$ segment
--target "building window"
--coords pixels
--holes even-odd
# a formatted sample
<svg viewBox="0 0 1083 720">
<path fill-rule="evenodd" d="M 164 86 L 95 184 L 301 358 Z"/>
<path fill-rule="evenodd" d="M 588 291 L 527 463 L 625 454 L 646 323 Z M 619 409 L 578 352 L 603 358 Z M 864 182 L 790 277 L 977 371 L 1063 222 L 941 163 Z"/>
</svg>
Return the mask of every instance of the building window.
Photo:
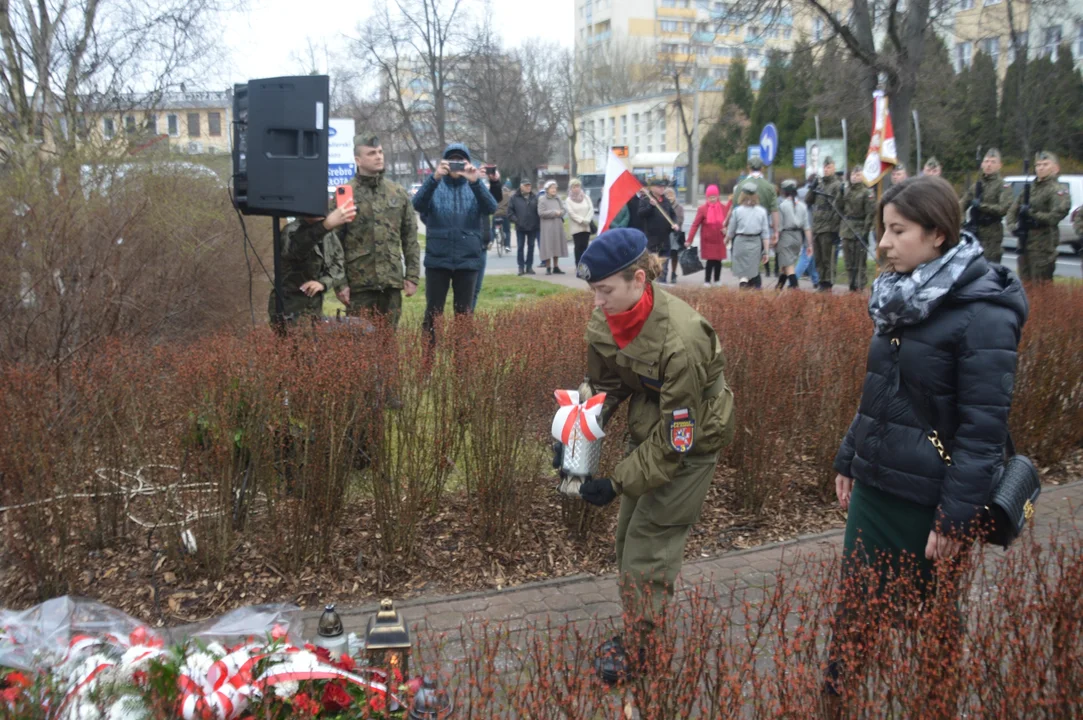
<svg viewBox="0 0 1083 720">
<path fill-rule="evenodd" d="M 1043 44 L 1040 53 L 1042 57 L 1050 57 L 1055 61 L 1058 48 L 1062 39 L 1062 26 L 1058 25 L 1045 28 L 1043 35 Z"/>
<path fill-rule="evenodd" d="M 187 121 L 188 137 L 200 137 L 200 117 L 199 113 L 187 113 Z"/>
<path fill-rule="evenodd" d="M 666 122 L 665 109 L 659 111 L 657 125 L 659 141 L 659 152 L 666 152 Z"/>
<path fill-rule="evenodd" d="M 961 42 L 956 44 L 956 72 L 961 72 L 964 68 L 970 68 L 972 52 L 972 43 L 968 42 Z"/>
<path fill-rule="evenodd" d="M 824 30 L 823 18 L 817 17 L 814 22 L 814 40 L 818 42 L 823 41 L 823 28 Z"/>
<path fill-rule="evenodd" d="M 616 144 L 616 117 L 609 117 L 609 145 L 611 146 Z"/>
<path fill-rule="evenodd" d="M 179 135 L 178 116 L 175 114 L 169 114 L 167 117 L 167 132 L 169 136 L 176 137 Z"/>
<path fill-rule="evenodd" d="M 105 117 L 103 120 L 103 134 L 106 139 L 112 139 L 115 135 L 115 120 L 111 117 Z"/>
<path fill-rule="evenodd" d="M 1000 3 L 1002 1 L 1000 0 L 983 0 L 983 5 L 986 6 L 996 5 Z"/>
<path fill-rule="evenodd" d="M 999 38 L 988 38 L 982 41 L 981 48 L 982 52 L 992 60 L 994 67 L 998 65 L 1000 43 L 999 42 Z"/>
<path fill-rule="evenodd" d="M 975 0 L 960 0 L 959 5 L 960 11 L 964 11 L 972 9 L 975 7 Z"/>
<path fill-rule="evenodd" d="M 1016 47 L 1019 47 L 1025 57 L 1027 53 L 1028 41 L 1029 39 L 1027 30 L 1015 34 L 1015 41 L 1011 43 L 1009 51 L 1009 62 L 1014 63 L 1016 59 Z"/>
<path fill-rule="evenodd" d="M 627 144 L 628 138 L 628 117 L 626 114 L 621 116 L 621 136 L 623 144 Z"/>
<path fill-rule="evenodd" d="M 640 150 L 640 115 L 636 112 L 633 116 L 634 153 L 638 154 Z"/>
<path fill-rule="evenodd" d="M 210 112 L 208 115 L 208 134 L 211 136 L 221 136 L 222 132 L 221 117 L 221 113 L 217 112 Z"/>
<path fill-rule="evenodd" d="M 125 132 L 130 135 L 136 134 L 137 130 L 136 118 L 132 115 L 126 115 L 124 120 L 125 128 Z"/>
<path fill-rule="evenodd" d="M 79 115 L 76 119 L 76 134 L 79 139 L 86 139 L 88 135 L 88 129 L 85 116 Z"/>
<path fill-rule="evenodd" d="M 678 30 L 678 23 L 675 21 L 661 21 L 661 31 L 669 33 L 676 33 Z"/>
</svg>

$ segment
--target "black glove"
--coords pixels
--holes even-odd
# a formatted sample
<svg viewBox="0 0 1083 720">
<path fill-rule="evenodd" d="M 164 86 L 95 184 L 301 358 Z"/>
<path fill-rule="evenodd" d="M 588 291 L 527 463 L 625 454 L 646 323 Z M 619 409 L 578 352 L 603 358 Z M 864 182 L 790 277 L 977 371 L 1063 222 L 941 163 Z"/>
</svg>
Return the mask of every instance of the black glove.
<svg viewBox="0 0 1083 720">
<path fill-rule="evenodd" d="M 611 480 L 607 478 L 599 478 L 586 481 L 581 485 L 580 492 L 581 497 L 586 501 L 599 507 L 607 505 L 615 499 L 617 495 Z"/>
<path fill-rule="evenodd" d="M 969 206 L 972 211 L 977 211 L 980 209 L 981 201 L 976 198 L 971 201 Z"/>
<path fill-rule="evenodd" d="M 1029 204 L 1025 204 L 1020 207 L 1019 211 L 1018 216 L 1020 220 L 1029 221 L 1030 219 L 1030 208 Z"/>
<path fill-rule="evenodd" d="M 552 465 L 554 469 L 560 470 L 562 466 L 564 453 L 564 445 L 558 441 L 553 444 L 553 452 Z"/>
</svg>

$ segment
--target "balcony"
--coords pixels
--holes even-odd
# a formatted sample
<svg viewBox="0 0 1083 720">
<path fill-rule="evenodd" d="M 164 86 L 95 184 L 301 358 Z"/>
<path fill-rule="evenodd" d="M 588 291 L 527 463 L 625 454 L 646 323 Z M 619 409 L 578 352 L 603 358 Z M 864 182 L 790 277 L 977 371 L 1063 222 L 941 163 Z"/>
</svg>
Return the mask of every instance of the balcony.
<svg viewBox="0 0 1083 720">
<path fill-rule="evenodd" d="M 714 32 L 704 31 L 697 31 L 692 34 L 691 39 L 693 43 L 700 44 L 710 44 L 715 41 L 716 35 Z"/>
</svg>

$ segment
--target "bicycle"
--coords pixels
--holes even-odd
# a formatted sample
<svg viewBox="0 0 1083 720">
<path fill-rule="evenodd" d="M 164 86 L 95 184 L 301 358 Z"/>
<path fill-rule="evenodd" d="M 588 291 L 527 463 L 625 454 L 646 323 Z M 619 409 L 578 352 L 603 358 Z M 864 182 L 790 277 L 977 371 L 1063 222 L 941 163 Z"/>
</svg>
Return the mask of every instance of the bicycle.
<svg viewBox="0 0 1083 720">
<path fill-rule="evenodd" d="M 503 226 L 498 224 L 499 225 L 494 225 L 492 233 L 492 243 L 496 246 L 498 257 L 503 257 L 507 250 L 505 249 L 504 230 Z"/>
</svg>

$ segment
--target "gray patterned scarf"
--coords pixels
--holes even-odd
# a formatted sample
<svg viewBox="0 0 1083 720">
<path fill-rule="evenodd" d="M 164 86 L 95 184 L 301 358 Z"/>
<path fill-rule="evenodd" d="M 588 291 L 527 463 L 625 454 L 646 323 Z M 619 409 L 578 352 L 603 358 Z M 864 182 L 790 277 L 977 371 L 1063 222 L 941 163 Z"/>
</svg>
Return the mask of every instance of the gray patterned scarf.
<svg viewBox="0 0 1083 720">
<path fill-rule="evenodd" d="M 983 252 L 980 243 L 969 233 L 963 232 L 959 243 L 942 256 L 919 266 L 909 273 L 884 272 L 875 280 L 869 302 L 869 313 L 879 334 L 888 334 L 898 327 L 915 325 L 925 320 L 943 300 L 966 269 Z"/>
</svg>

